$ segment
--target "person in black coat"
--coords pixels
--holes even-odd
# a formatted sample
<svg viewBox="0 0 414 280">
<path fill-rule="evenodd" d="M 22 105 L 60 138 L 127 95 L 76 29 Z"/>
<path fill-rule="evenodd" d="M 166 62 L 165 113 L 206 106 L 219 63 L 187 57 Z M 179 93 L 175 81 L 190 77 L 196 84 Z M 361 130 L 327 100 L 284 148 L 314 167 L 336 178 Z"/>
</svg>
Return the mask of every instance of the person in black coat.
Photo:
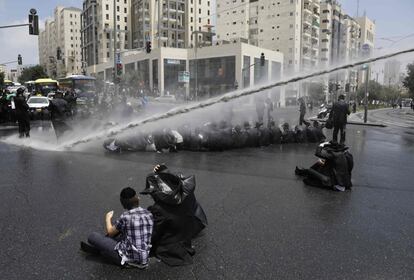
<svg viewBox="0 0 414 280">
<path fill-rule="evenodd" d="M 15 108 L 16 117 L 18 122 L 19 130 L 19 138 L 23 138 L 24 136 L 29 137 L 30 137 L 30 122 L 29 107 L 23 95 L 24 90 L 22 88 L 18 88 L 20 89 L 17 89 L 16 97 L 14 98 Z"/>
<path fill-rule="evenodd" d="M 305 169 L 296 167 L 295 174 L 301 176 L 305 176 L 304 183 L 310 186 L 312 186 L 331 189 L 337 191 L 344 191 L 347 189 L 351 189 L 352 185 L 351 179 L 354 162 L 353 164 L 353 155 L 348 151 L 348 147 L 341 144 L 326 142 L 319 145 L 316 149 L 315 155 L 320 159 L 308 169 Z"/>
<path fill-rule="evenodd" d="M 281 139 L 282 133 L 279 127 L 277 127 L 275 122 L 273 121 L 272 120 L 269 124 L 270 138 L 270 143 L 273 144 L 279 144 L 281 143 Z"/>
<path fill-rule="evenodd" d="M 347 103 L 345 101 L 345 96 L 341 94 L 338 99 L 338 100 L 339 101 L 334 103 L 330 114 L 329 117 L 333 122 L 333 142 L 337 144 L 338 132 L 340 132 L 341 136 L 340 140 L 340 144 L 344 144 L 345 142 L 346 127 L 347 121 L 347 117 L 350 113 L 349 107 Z"/>
<path fill-rule="evenodd" d="M 152 246 L 151 251 L 151 255 L 155 256 L 167 264 L 173 266 L 187 265 L 192 263 L 192 256 L 196 253 L 191 243 L 193 239 L 207 226 L 207 218 L 194 193 L 195 189 L 195 176 L 188 176 L 178 175 L 170 173 L 165 165 L 157 165 L 154 169 L 154 173 L 148 175 L 146 179 L 146 189 L 140 194 L 150 194 L 155 203 L 147 209 L 152 213 L 154 220 L 153 231 L 151 241 Z"/>
<path fill-rule="evenodd" d="M 301 125 L 307 122 L 304 119 L 306 112 L 306 105 L 304 100 L 301 96 L 301 98 L 299 98 L 299 113 L 300 111 L 299 125 Z"/>
</svg>

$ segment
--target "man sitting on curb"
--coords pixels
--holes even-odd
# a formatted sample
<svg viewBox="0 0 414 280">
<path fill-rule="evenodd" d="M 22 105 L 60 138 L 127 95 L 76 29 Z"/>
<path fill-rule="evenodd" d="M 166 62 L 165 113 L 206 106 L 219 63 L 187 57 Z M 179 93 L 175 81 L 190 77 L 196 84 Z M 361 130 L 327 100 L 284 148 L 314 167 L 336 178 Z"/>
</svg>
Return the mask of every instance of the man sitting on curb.
<svg viewBox="0 0 414 280">
<path fill-rule="evenodd" d="M 81 242 L 81 249 L 88 253 L 97 254 L 101 255 L 115 264 L 123 266 L 130 266 L 144 269 L 148 267 L 148 259 L 151 246 L 151 237 L 153 229 L 153 215 L 147 210 L 139 207 L 139 199 L 135 191 L 131 188 L 127 187 L 122 190 L 120 194 L 120 201 L 122 205 L 126 210 L 113 225 L 111 221 L 114 211 L 111 211 L 106 214 L 106 235 L 94 232 L 88 238 L 88 243 Z"/>
</svg>

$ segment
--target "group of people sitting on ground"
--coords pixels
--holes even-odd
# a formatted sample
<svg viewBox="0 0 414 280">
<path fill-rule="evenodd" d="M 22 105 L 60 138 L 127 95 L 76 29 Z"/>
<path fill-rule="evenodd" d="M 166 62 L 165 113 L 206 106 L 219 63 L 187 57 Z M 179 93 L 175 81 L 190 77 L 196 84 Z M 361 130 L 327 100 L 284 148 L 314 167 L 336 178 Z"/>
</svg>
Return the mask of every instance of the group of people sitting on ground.
<svg viewBox="0 0 414 280">
<path fill-rule="evenodd" d="M 105 220 L 106 234 L 95 232 L 89 235 L 87 242 L 81 242 L 81 250 L 87 253 L 102 256 L 113 263 L 119 265 L 144 269 L 148 267 L 149 257 L 154 257 L 171 266 L 178 266 L 192 263 L 192 256 L 196 253 L 191 241 L 207 226 L 207 218 L 194 193 L 195 189 L 195 177 L 170 173 L 165 165 L 157 165 L 152 173 L 146 177 L 146 189 L 140 193 L 151 196 L 155 203 L 146 209 L 140 206 L 140 200 L 135 190 L 129 187 L 123 189 L 120 194 L 120 200 L 125 212 L 112 224 L 113 211 L 107 212 Z"/>
<path fill-rule="evenodd" d="M 141 131 L 132 135 L 107 139 L 103 145 L 106 150 L 111 152 L 142 151 L 175 152 L 179 150 L 200 151 L 219 151 L 252 147 L 268 146 L 272 144 L 303 143 L 319 143 L 325 140 L 326 138 L 322 131 L 323 127 L 316 121 L 303 127 L 297 126 L 292 130 L 288 123 L 284 123 L 280 128 L 272 120 L 267 127 L 259 123 L 252 127 L 248 121 L 241 125 L 232 126 L 223 120 L 220 123 L 207 123 L 200 127 L 193 129 L 188 125 L 184 125 L 176 129 L 167 129 L 167 128 L 150 133 Z"/>
</svg>

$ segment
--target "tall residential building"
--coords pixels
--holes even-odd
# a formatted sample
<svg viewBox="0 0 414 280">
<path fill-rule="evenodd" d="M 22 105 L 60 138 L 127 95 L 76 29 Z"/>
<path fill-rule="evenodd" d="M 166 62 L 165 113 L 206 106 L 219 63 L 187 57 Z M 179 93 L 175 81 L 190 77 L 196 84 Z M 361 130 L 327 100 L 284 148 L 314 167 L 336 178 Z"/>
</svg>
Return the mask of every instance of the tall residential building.
<svg viewBox="0 0 414 280">
<path fill-rule="evenodd" d="M 49 20 L 45 22 L 45 27 L 39 35 L 39 57 L 40 63 L 45 69 L 48 75 L 53 78 L 62 77 L 73 74 L 79 74 L 82 70 L 81 45 L 80 20 L 81 10 L 73 7 L 58 7 L 55 8 L 53 20 Z"/>
<path fill-rule="evenodd" d="M 320 13 L 320 0 L 284 0 L 280 1 L 266 0 L 247 1 L 239 0 L 230 1 L 222 0 L 217 0 L 217 40 L 221 40 L 228 41 L 240 38 L 247 40 L 251 44 L 264 48 L 282 52 L 284 55 L 284 61 L 285 73 L 289 74 L 302 70 L 308 70 L 318 65 L 319 61 Z"/>
<path fill-rule="evenodd" d="M 359 23 L 354 19 L 348 15 L 343 10 L 339 1 L 333 0 L 325 0 L 321 2 L 321 26 L 320 63 L 321 67 L 328 67 L 332 65 L 336 65 L 346 63 L 356 59 L 359 55 L 360 45 L 360 35 L 361 29 Z M 356 90 L 357 84 L 357 69 L 354 69 L 331 75 L 329 79 L 331 83 L 340 84 L 341 88 L 346 92 L 352 92 Z"/>
<path fill-rule="evenodd" d="M 113 44 L 114 28 L 114 3 L 116 8 L 115 14 L 116 44 L 115 48 L 119 51 L 131 48 L 131 19 L 130 12 L 131 0 L 106 0 L 84 0 L 81 18 L 82 25 L 81 29 L 82 35 L 82 54 L 86 67 L 113 60 L 114 48 Z"/>
<path fill-rule="evenodd" d="M 365 54 L 372 55 L 373 51 L 374 51 L 375 33 L 375 22 L 371 20 L 366 16 L 362 16 L 364 17 L 360 17 L 356 18 L 356 20 L 359 24 L 361 28 L 360 42 L 361 46 L 360 55 L 361 56 Z M 360 84 L 365 82 L 366 78 L 366 75 L 364 75 L 364 71 L 360 71 L 358 77 L 359 75 L 358 80 Z M 370 73 L 368 73 L 368 77 L 370 80 Z"/>
<path fill-rule="evenodd" d="M 185 48 L 193 47 L 195 44 L 195 35 L 194 31 L 199 31 L 198 36 L 198 42 L 202 44 L 212 41 L 211 34 L 211 6 L 210 1 L 192 0 L 188 1 L 182 0 L 163 0 L 159 1 L 153 0 L 132 0 L 131 4 L 132 32 L 132 44 L 133 48 L 145 48 L 146 42 L 150 41 L 153 48 L 160 47 Z"/>
<path fill-rule="evenodd" d="M 401 74 L 401 62 L 397 60 L 393 59 L 385 62 L 384 67 L 384 84 L 388 86 L 395 86 L 400 84 L 401 78 L 400 80 Z"/>
</svg>

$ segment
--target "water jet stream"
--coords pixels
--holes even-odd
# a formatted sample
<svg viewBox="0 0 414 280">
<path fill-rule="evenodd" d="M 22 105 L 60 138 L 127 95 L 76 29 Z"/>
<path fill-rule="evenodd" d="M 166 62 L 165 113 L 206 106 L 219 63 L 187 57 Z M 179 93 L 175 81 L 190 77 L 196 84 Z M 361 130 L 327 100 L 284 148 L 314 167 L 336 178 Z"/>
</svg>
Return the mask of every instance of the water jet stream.
<svg viewBox="0 0 414 280">
<path fill-rule="evenodd" d="M 316 77 L 325 75 L 342 70 L 353 68 L 367 64 L 414 52 L 414 48 L 405 50 L 372 58 L 368 58 L 360 61 L 342 65 L 319 71 L 299 76 L 297 76 L 256 88 L 237 91 L 225 94 L 222 96 L 209 99 L 205 101 L 189 105 L 185 107 L 181 107 L 173 109 L 165 113 L 152 116 L 145 119 L 115 128 L 108 134 L 104 132 L 97 133 L 68 143 L 63 143 L 59 146 L 64 149 L 70 149 L 78 145 L 100 139 L 107 136 L 114 136 L 127 130 L 150 123 L 169 118 L 175 116 L 185 114 L 192 111 L 203 108 L 208 107 L 221 102 L 227 102 L 231 100 L 250 95 L 273 88 L 282 86 Z"/>
</svg>

